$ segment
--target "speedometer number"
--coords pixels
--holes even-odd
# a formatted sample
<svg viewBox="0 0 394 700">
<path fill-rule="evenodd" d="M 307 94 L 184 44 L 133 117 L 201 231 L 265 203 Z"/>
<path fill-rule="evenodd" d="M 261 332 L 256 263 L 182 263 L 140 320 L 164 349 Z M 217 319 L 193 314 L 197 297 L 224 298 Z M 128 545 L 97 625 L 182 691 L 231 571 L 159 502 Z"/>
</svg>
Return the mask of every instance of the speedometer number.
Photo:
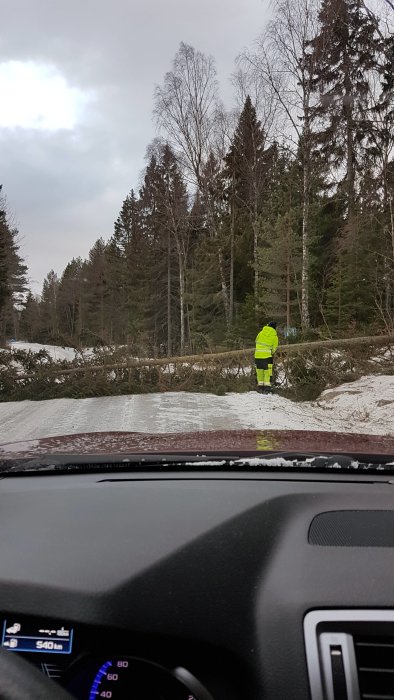
<svg viewBox="0 0 394 700">
<path fill-rule="evenodd" d="M 104 663 L 102 658 L 99 663 L 92 661 L 92 675 L 90 679 L 86 671 L 86 678 L 89 685 L 86 687 L 87 693 L 77 691 L 76 696 L 82 700 L 129 700 L 133 699 L 154 700 L 198 700 L 186 683 L 180 680 L 169 670 L 154 663 L 131 657 L 107 659 Z M 75 685 L 72 689 L 75 695 Z"/>
</svg>

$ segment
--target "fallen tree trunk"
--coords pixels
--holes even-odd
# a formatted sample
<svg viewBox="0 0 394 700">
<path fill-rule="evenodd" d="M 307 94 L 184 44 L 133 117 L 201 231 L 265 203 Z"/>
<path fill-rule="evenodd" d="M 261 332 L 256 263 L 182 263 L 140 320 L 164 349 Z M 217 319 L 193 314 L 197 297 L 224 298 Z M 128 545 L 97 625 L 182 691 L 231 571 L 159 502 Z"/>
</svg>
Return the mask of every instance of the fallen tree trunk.
<svg viewBox="0 0 394 700">
<path fill-rule="evenodd" d="M 337 340 L 315 341 L 288 345 L 280 346 L 278 349 L 279 354 L 296 354 L 303 350 L 323 349 L 325 348 L 332 349 L 366 345 L 377 346 L 375 347 L 394 344 L 394 335 L 382 335 L 380 336 L 373 336 L 357 337 Z"/>
<path fill-rule="evenodd" d="M 165 367 L 171 365 L 208 364 L 228 359 L 247 359 L 250 364 L 253 360 L 254 348 L 229 351 L 217 353 L 151 359 L 147 358 L 133 358 L 125 362 L 108 364 L 92 365 L 87 364 L 79 367 L 59 369 L 50 369 L 47 376 L 64 376 L 88 372 L 97 372 L 144 367 Z M 303 351 L 310 351 L 316 349 L 337 349 L 358 346 L 381 346 L 394 344 L 394 335 L 358 337 L 336 340 L 316 341 L 279 346 L 277 353 L 280 356 L 298 354 Z M 17 376 L 20 381 L 37 377 L 37 372 Z"/>
</svg>

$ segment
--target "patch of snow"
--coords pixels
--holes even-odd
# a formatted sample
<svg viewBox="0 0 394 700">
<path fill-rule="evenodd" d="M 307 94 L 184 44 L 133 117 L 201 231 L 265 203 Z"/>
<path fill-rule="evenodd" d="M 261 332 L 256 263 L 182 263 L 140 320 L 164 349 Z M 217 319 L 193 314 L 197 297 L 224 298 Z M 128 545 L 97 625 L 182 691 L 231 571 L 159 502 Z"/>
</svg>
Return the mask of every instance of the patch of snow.
<svg viewBox="0 0 394 700">
<path fill-rule="evenodd" d="M 394 360 L 394 347 L 390 347 L 382 351 L 369 359 L 369 362 L 374 363 L 382 363 L 387 361 Z"/>
<path fill-rule="evenodd" d="M 252 458 L 235 460 L 232 464 L 237 466 L 258 467 L 262 466 L 281 467 L 294 467 L 298 460 L 289 460 L 282 458 L 261 458 Z"/>
<path fill-rule="evenodd" d="M 185 466 L 196 467 L 196 466 L 201 467 L 218 467 L 223 466 L 226 464 L 226 460 L 212 460 L 208 461 L 198 461 L 198 463 L 194 462 L 185 462 L 184 464 Z"/>
<path fill-rule="evenodd" d="M 80 350 L 75 348 L 51 345 L 49 344 L 31 343 L 23 341 L 12 341 L 8 343 L 8 347 L 16 350 L 20 349 L 28 352 L 37 353 L 44 349 L 47 352 L 53 360 L 58 361 L 66 360 L 67 361 L 73 361 L 76 357 L 81 356 L 88 358 L 94 355 L 94 348 L 91 347 Z"/>
<path fill-rule="evenodd" d="M 228 375 L 240 375 L 249 376 L 252 372 L 252 367 L 250 366 L 242 366 L 240 367 L 224 368 L 224 372 Z M 254 367 L 253 370 L 254 372 Z"/>
<path fill-rule="evenodd" d="M 33 353 L 37 353 L 44 349 L 49 354 L 52 359 L 57 360 L 62 360 L 73 361 L 78 351 L 74 348 L 49 345 L 19 341 L 13 341 L 8 344 L 11 349 L 29 351 Z"/>
<path fill-rule="evenodd" d="M 327 353 L 326 358 L 339 359 L 341 359 L 343 355 L 343 352 L 334 350 L 329 353 Z"/>
<path fill-rule="evenodd" d="M 229 462 L 229 466 L 246 467 L 260 467 L 264 466 L 275 467 L 293 467 L 299 463 L 298 460 L 289 460 L 282 458 L 272 457 L 274 458 L 262 458 L 258 457 L 256 458 L 250 458 L 231 460 Z M 210 461 L 186 462 L 184 466 L 197 467 L 220 467 L 226 465 L 226 460 L 208 460 Z"/>
<path fill-rule="evenodd" d="M 170 364 L 163 366 L 161 369 L 164 375 L 165 374 L 174 374 L 176 370 L 175 364 L 171 363 Z"/>
</svg>

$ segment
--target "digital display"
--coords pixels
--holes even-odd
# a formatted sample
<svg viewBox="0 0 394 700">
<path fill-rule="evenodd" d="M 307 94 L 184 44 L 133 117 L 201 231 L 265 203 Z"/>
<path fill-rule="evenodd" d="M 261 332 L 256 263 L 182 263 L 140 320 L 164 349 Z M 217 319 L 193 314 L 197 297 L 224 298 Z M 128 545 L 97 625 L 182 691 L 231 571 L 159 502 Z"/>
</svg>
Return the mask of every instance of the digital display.
<svg viewBox="0 0 394 700">
<path fill-rule="evenodd" d="M 71 654 L 72 649 L 73 629 L 66 625 L 62 625 L 45 622 L 26 621 L 15 617 L 4 621 L 2 635 L 1 647 L 7 650 L 19 652 L 36 653 Z"/>
</svg>

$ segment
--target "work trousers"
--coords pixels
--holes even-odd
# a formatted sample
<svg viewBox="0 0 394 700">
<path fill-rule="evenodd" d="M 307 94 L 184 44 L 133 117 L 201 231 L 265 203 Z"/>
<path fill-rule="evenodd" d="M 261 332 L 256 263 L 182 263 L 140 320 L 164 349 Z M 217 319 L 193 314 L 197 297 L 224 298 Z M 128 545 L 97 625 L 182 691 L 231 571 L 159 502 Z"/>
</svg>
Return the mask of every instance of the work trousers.
<svg viewBox="0 0 394 700">
<path fill-rule="evenodd" d="M 257 377 L 257 382 L 259 386 L 271 386 L 271 380 L 273 368 L 273 358 L 271 355 L 267 355 L 267 357 L 261 358 L 262 357 L 255 358 L 256 373 Z"/>
</svg>

